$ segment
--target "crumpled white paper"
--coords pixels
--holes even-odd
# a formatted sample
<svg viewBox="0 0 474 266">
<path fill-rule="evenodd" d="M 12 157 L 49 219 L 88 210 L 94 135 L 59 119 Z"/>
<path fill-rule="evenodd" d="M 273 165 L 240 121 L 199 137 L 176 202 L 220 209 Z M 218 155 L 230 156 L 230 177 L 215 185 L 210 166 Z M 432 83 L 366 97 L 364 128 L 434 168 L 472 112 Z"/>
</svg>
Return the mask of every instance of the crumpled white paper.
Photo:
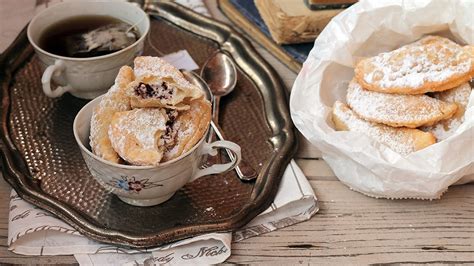
<svg viewBox="0 0 474 266">
<path fill-rule="evenodd" d="M 296 126 L 310 142 L 320 149 L 326 162 L 330 165 L 338 178 L 352 189 L 374 197 L 433 199 L 438 198 L 454 183 L 464 183 L 474 181 L 474 97 L 472 93 L 463 124 L 450 138 L 404 157 L 360 132 L 335 132 L 329 113 L 335 100 L 345 100 L 347 86 L 354 74 L 354 65 L 362 58 L 392 50 L 430 34 L 445 36 L 461 44 L 474 44 L 474 1 L 449 0 L 385 1 L 367 1 L 363 0 L 336 16 L 327 26 L 317 39 L 293 86 L 290 101 L 291 115 Z"/>
</svg>

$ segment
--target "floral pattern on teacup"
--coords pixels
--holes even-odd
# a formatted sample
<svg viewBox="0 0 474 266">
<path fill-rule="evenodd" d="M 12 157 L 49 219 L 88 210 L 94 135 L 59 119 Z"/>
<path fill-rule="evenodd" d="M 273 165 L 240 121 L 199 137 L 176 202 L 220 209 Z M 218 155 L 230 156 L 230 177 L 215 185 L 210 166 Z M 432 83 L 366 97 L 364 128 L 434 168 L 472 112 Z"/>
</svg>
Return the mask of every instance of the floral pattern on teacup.
<svg viewBox="0 0 474 266">
<path fill-rule="evenodd" d="M 147 178 L 139 180 L 134 176 L 129 177 L 127 176 L 122 176 L 119 178 L 113 178 L 111 181 L 107 182 L 107 184 L 116 188 L 124 190 L 131 193 L 138 193 L 143 190 L 160 186 L 164 186 L 163 185 L 158 183 L 159 182 L 152 182 Z"/>
</svg>

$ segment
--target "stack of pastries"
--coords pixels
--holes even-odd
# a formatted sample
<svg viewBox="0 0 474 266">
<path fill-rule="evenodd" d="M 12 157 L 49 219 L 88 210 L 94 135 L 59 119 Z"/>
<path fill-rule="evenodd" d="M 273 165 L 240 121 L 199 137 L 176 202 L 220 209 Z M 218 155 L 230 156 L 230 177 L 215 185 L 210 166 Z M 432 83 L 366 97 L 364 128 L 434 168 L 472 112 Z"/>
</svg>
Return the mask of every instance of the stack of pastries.
<svg viewBox="0 0 474 266">
<path fill-rule="evenodd" d="M 91 120 L 90 145 L 94 154 L 108 161 L 116 163 L 146 166 L 148 165 L 155 166 L 175 158 L 188 151 L 202 138 L 208 127 L 211 117 L 211 105 L 199 88 L 188 82 L 176 68 L 157 57 L 137 57 L 134 61 L 134 69 L 127 66 L 121 68 L 116 78 L 115 83 L 103 97 L 98 105 L 94 110 Z"/>
<path fill-rule="evenodd" d="M 464 113 L 469 101 L 471 90 L 470 80 L 474 77 L 474 46 L 461 46 L 448 39 L 437 36 L 426 36 L 418 41 L 401 47 L 395 50 L 362 60 L 356 65 L 354 78 L 349 84 L 346 97 L 347 104 L 336 101 L 332 110 L 332 117 L 336 130 L 345 130 L 362 132 L 384 144 L 400 154 L 405 155 L 424 148 L 448 137 L 460 126 L 464 119 Z"/>
</svg>

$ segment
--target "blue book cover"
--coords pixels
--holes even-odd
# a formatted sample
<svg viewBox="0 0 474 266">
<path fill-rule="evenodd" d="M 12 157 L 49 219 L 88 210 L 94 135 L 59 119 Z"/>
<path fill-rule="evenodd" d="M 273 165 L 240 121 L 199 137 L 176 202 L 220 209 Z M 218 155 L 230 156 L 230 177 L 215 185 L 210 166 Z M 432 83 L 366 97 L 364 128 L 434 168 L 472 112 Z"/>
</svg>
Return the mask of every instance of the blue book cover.
<svg viewBox="0 0 474 266">
<path fill-rule="evenodd" d="M 255 5 L 254 0 L 230 0 L 237 10 L 250 21 L 258 27 L 267 37 L 271 39 L 271 36 L 267 26 L 266 26 Z M 296 44 L 278 45 L 281 47 L 292 57 L 298 62 L 303 63 L 306 59 L 309 53 L 313 46 L 313 43 L 303 43 L 301 44 Z"/>
</svg>

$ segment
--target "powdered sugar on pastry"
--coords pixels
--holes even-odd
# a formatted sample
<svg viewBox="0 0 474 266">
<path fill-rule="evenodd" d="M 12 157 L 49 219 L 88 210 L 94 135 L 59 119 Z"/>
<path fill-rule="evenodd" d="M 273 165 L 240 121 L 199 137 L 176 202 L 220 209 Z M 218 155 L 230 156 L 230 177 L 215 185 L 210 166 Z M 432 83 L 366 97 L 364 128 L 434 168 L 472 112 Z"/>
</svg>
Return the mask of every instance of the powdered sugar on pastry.
<svg viewBox="0 0 474 266">
<path fill-rule="evenodd" d="M 116 78 L 115 83 L 103 97 L 98 105 L 94 110 L 91 120 L 90 137 L 90 145 L 93 152 L 100 157 L 106 160 L 117 163 L 121 160 L 111 144 L 108 135 L 109 125 L 115 112 L 130 110 L 130 106 L 129 99 L 125 92 L 127 85 L 134 79 L 133 70 L 129 67 L 124 65 L 120 70 Z"/>
<path fill-rule="evenodd" d="M 135 76 L 139 77 L 143 76 L 147 76 L 168 77 L 173 79 L 178 87 L 188 88 L 192 87 L 192 84 L 188 82 L 175 66 L 172 65 L 158 57 L 142 56 L 135 58 L 134 63 L 134 72 Z"/>
<path fill-rule="evenodd" d="M 128 111 L 115 113 L 111 122 L 109 132 L 109 137 L 113 147 L 122 158 L 130 163 L 137 165 L 158 165 L 162 157 L 163 151 L 162 147 L 157 146 L 162 135 L 166 130 L 167 117 L 164 110 L 144 108 L 145 109 L 136 109 Z"/>
<path fill-rule="evenodd" d="M 211 104 L 203 98 L 191 101 L 189 110 L 181 111 L 177 118 L 175 126 L 178 131 L 176 138 L 176 143 L 174 147 L 165 152 L 164 161 L 167 161 L 177 157 L 189 150 L 200 140 L 206 131 L 209 125 L 211 117 Z"/>
<path fill-rule="evenodd" d="M 434 93 L 433 96 L 438 99 L 446 102 L 459 104 L 458 105 L 462 108 L 461 109 L 460 111 L 464 111 L 468 104 L 472 88 L 468 82 L 467 82 L 457 87 L 446 91 Z"/>
<path fill-rule="evenodd" d="M 137 79 L 129 85 L 128 94 L 131 100 L 131 105 L 133 108 L 140 107 L 163 107 L 182 110 L 188 108 L 188 102 L 203 96 L 203 92 L 197 87 L 187 81 L 178 69 L 160 58 L 154 57 L 137 57 L 134 62 L 135 66 L 134 71 Z"/>
<path fill-rule="evenodd" d="M 133 165 L 157 165 L 161 162 L 165 151 L 167 160 L 177 157 L 192 148 L 202 137 L 209 125 L 211 110 L 209 101 L 205 100 L 201 90 L 187 81 L 179 70 L 161 59 L 154 57 L 137 57 L 135 61 L 135 69 L 126 66 L 121 68 L 114 85 L 103 97 L 92 115 L 90 141 L 93 153 L 112 162 L 119 163 L 124 160 Z"/>
<path fill-rule="evenodd" d="M 186 152 L 185 150 L 184 152 L 184 146 L 180 143 L 178 143 L 165 152 L 164 157 L 164 161 L 168 161 L 177 157 Z M 183 140 L 188 139 L 192 136 L 193 132 L 192 128 L 190 127 L 183 130 L 179 130 L 182 126 L 180 121 L 175 122 L 176 133 L 177 131 L 176 139 L 179 140 Z"/>
<path fill-rule="evenodd" d="M 437 99 L 424 95 L 413 95 L 389 94 L 366 90 L 361 87 L 355 80 L 352 80 L 349 85 L 347 93 L 347 102 L 351 109 L 361 117 L 366 120 L 373 122 L 381 123 L 395 127 L 404 127 L 415 128 L 424 125 L 430 125 L 441 120 L 451 117 L 456 111 L 457 105 L 453 103 L 447 103 Z"/>
<path fill-rule="evenodd" d="M 380 54 L 374 57 L 362 60 L 356 67 L 355 72 L 356 79 L 365 89 L 388 93 L 415 94 L 420 94 L 428 92 L 448 90 L 468 81 L 474 74 L 474 58 L 467 50 L 448 39 L 437 36 L 428 36 L 423 39 L 390 52 Z"/>
<path fill-rule="evenodd" d="M 384 125 L 366 121 L 358 117 L 348 106 L 341 102 L 337 101 L 334 104 L 332 112 L 332 119 L 337 130 L 346 130 L 364 133 L 389 147 L 402 155 L 406 155 L 410 153 L 424 148 L 435 143 L 437 141 L 431 133 L 427 133 L 417 129 L 405 128 L 396 128 Z"/>
<path fill-rule="evenodd" d="M 428 127 L 423 127 L 422 130 L 430 132 L 434 134 L 439 141 L 447 138 L 452 135 L 463 122 L 464 120 L 464 114 L 469 101 L 470 95 L 472 92 L 471 86 L 467 83 L 460 86 L 450 90 L 437 93 L 434 93 L 434 97 L 443 101 L 457 104 L 458 108 L 457 111 L 452 118 L 440 121 L 440 122 L 432 126 Z"/>
</svg>

